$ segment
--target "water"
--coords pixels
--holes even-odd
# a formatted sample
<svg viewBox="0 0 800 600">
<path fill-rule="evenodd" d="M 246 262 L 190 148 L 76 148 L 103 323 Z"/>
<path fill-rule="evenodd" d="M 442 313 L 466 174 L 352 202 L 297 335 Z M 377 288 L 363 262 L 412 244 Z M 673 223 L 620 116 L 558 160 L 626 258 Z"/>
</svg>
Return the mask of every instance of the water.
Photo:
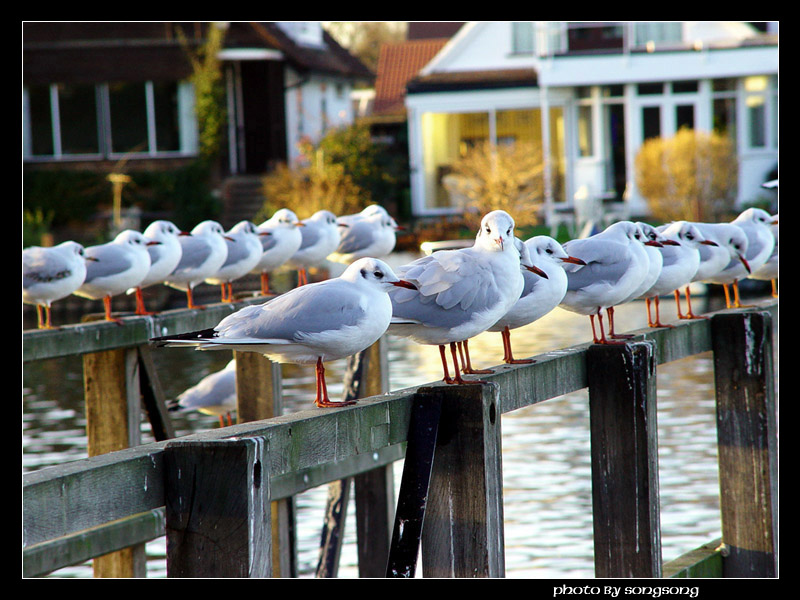
<svg viewBox="0 0 800 600">
<path fill-rule="evenodd" d="M 502 415 L 506 569 L 508 578 L 594 578 L 588 392 L 584 390 Z M 667 561 L 720 536 L 713 368 L 710 352 L 660 366 L 657 370 L 660 492 L 663 559 Z M 82 369 L 80 356 L 26 364 L 23 370 L 23 472 L 86 457 Z M 557 308 L 538 322 L 512 332 L 514 355 L 521 358 L 590 341 L 589 319 Z M 169 400 L 206 375 L 225 366 L 231 355 L 227 352 L 197 352 L 180 349 L 159 349 L 155 356 L 165 394 Z M 438 349 L 389 336 L 390 388 L 397 389 L 442 379 Z M 297 544 L 299 577 L 314 577 L 327 491 L 324 486 L 297 496 Z M 309 408 L 314 390 L 313 367 L 283 365 L 286 413 Z M 474 366 L 480 368 L 499 363 L 503 353 L 499 333 L 485 333 L 469 341 Z M 354 501 L 349 504 L 339 577 L 357 577 Z M 646 327 L 645 304 L 635 302 L 617 309 L 617 332 Z M 177 435 L 218 427 L 217 417 L 197 413 L 174 415 Z M 147 544 L 148 577 L 166 577 L 164 537 Z M 341 396 L 345 360 L 325 364 L 331 397 Z M 59 570 L 53 577 L 92 577 L 89 563 Z M 662 321 L 675 320 L 674 301 L 662 302 Z M 712 297 L 710 305 L 695 299 L 695 311 L 721 308 Z M 143 442 L 153 441 L 148 423 L 142 421 Z M 395 463 L 395 491 L 399 490 L 402 462 Z M 774 337 L 776 380 L 778 367 L 778 333 Z"/>
</svg>

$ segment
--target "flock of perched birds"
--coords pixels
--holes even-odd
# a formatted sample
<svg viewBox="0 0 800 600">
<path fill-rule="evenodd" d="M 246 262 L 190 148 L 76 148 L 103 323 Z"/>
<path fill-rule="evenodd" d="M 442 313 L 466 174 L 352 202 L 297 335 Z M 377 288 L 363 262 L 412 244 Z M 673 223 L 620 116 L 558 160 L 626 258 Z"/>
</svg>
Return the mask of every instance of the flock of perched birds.
<svg viewBox="0 0 800 600">
<path fill-rule="evenodd" d="M 323 408 L 350 404 L 328 398 L 323 362 L 347 357 L 370 346 L 386 332 L 439 348 L 445 382 L 460 384 L 481 382 L 461 375 L 490 372 L 471 367 L 468 340 L 487 330 L 502 334 L 505 364 L 533 362 L 513 357 L 510 331 L 533 322 L 557 307 L 590 317 L 594 343 L 621 343 L 613 322 L 614 307 L 638 299 L 645 299 L 650 327 L 665 327 L 659 316 L 659 297 L 673 294 L 680 318 L 700 318 L 692 312 L 689 286 L 696 281 L 723 285 L 728 307 L 741 306 L 737 282 L 747 277 L 773 281 L 773 293 L 777 296 L 778 256 L 777 216 L 751 207 L 729 223 L 693 223 L 681 220 L 657 228 L 643 222 L 619 221 L 594 235 L 560 244 L 550 236 L 536 236 L 524 241 L 516 237 L 514 218 L 500 209 L 484 215 L 472 247 L 438 251 L 393 269 L 383 260 L 394 248 L 398 224 L 376 204 L 357 214 L 338 217 L 324 210 L 301 222 L 289 209 L 281 209 L 259 227 L 246 220 L 225 232 L 217 222 L 205 221 L 186 234 L 167 221 L 156 221 L 142 233 L 126 230 L 110 243 L 85 249 L 71 241 L 51 248 L 31 248 L 24 250 L 24 301 L 49 310 L 50 303 L 71 293 L 105 301 L 107 319 L 112 320 L 111 297 L 161 283 L 187 292 L 187 305 L 193 308 L 192 289 L 203 282 L 221 286 L 223 302 L 233 301 L 229 284 L 249 273 L 261 273 L 261 293 L 270 294 L 268 274 L 286 263 L 299 271 L 297 287 L 262 304 L 245 306 L 211 329 L 152 338 L 154 344 L 259 352 L 276 361 L 316 365 L 316 405 Z M 327 259 L 348 264 L 341 276 L 309 284 L 304 271 Z M 180 405 L 195 409 L 199 388 L 212 386 L 210 380 L 183 394 Z M 680 293 L 685 290 L 688 311 L 681 311 Z M 48 313 L 40 322 L 40 327 L 51 327 Z M 137 303 L 137 314 L 147 314 L 143 303 Z M 448 362 L 448 348 L 454 366 L 451 374 Z M 236 371 L 229 366 L 226 377 L 233 377 Z"/>
<path fill-rule="evenodd" d="M 251 273 L 261 274 L 261 294 L 270 295 L 269 274 L 286 263 L 298 268 L 300 285 L 307 283 L 306 269 L 320 265 L 327 258 L 349 262 L 360 256 L 387 255 L 395 248 L 395 230 L 402 229 L 382 206 L 373 205 L 358 214 L 337 218 L 331 211 L 321 210 L 302 222 L 290 209 L 280 209 L 258 227 L 245 219 L 226 232 L 218 222 L 211 220 L 201 222 L 189 232 L 182 231 L 169 220 L 154 221 L 142 233 L 132 230 L 121 231 L 111 242 L 86 248 L 72 240 L 52 247 L 31 247 L 23 250 L 23 302 L 37 306 L 38 328 L 51 328 L 50 307 L 52 303 L 73 294 L 94 300 L 103 300 L 106 320 L 120 322 L 111 312 L 112 297 L 136 292 L 136 315 L 153 314 L 145 308 L 142 291 L 146 287 L 163 284 L 186 292 L 188 308 L 203 308 L 194 303 L 192 292 L 197 285 L 204 283 L 220 285 L 222 302 L 232 302 L 232 282 Z"/>
</svg>

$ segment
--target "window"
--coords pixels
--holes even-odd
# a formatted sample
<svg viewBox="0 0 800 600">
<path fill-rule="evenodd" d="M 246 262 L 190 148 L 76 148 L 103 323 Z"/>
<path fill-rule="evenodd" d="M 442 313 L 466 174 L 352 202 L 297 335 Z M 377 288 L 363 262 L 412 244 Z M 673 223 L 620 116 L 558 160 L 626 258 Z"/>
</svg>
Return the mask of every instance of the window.
<svg viewBox="0 0 800 600">
<path fill-rule="evenodd" d="M 578 148 L 580 157 L 588 157 L 593 155 L 593 129 L 592 106 L 588 105 L 580 105 L 578 108 Z"/>
<path fill-rule="evenodd" d="M 661 133 L 660 114 L 660 106 L 651 106 L 642 108 L 642 121 L 643 141 L 653 137 L 659 137 Z"/>
<path fill-rule="evenodd" d="M 35 85 L 24 88 L 24 155 L 26 159 L 101 158 L 111 158 L 130 153 L 154 156 L 177 153 L 192 154 L 197 151 L 196 123 L 193 114 L 191 84 L 178 82 L 148 82 L 131 83 L 69 84 Z"/>
<path fill-rule="evenodd" d="M 767 118 L 766 107 L 768 80 L 767 76 L 754 76 L 745 78 L 744 82 L 745 98 L 745 107 L 747 119 L 747 143 L 750 148 L 763 148 L 767 146 Z"/>
<path fill-rule="evenodd" d="M 534 31 L 532 22 L 512 22 L 512 53 L 517 54 L 531 54 L 534 50 Z"/>
<path fill-rule="evenodd" d="M 694 121 L 695 117 L 693 104 L 688 104 L 686 105 L 677 105 L 675 108 L 675 117 L 676 121 L 675 126 L 676 131 L 684 127 L 691 129 L 694 129 Z"/>
</svg>

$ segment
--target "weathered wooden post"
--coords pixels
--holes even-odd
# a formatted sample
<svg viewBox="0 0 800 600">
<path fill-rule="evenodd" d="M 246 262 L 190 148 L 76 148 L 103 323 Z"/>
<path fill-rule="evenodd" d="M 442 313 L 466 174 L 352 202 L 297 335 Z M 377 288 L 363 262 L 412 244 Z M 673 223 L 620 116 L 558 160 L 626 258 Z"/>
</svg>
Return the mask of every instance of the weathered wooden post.
<svg viewBox="0 0 800 600">
<path fill-rule="evenodd" d="M 419 389 L 420 394 L 441 395 L 441 411 L 422 531 L 422 565 L 424 577 L 505 577 L 502 484 L 501 413 L 497 384 L 442 386 Z"/>
<path fill-rule="evenodd" d="M 241 423 L 271 418 L 283 414 L 281 369 L 279 364 L 271 361 L 260 353 L 234 351 L 236 367 L 237 422 Z M 273 539 L 272 549 L 273 555 L 273 577 L 297 577 L 295 510 L 294 497 L 273 501 L 271 507 Z"/>
<path fill-rule="evenodd" d="M 167 577 L 272 577 L 272 523 L 270 515 L 269 466 L 267 443 L 263 437 L 211 439 L 205 441 L 176 440 L 167 443 L 164 450 L 167 551 Z"/>
<path fill-rule="evenodd" d="M 723 577 L 777 577 L 778 519 L 777 430 L 774 388 L 772 318 L 768 312 L 740 311 L 714 315 L 711 321 L 712 328 L 717 407 L 718 451 L 723 551 Z"/>
<path fill-rule="evenodd" d="M 661 577 L 662 565 L 657 450 L 656 392 L 654 343 L 649 340 L 618 345 L 592 345 L 587 352 L 587 376 L 589 387 L 595 568 L 595 577 Z"/>
<path fill-rule="evenodd" d="M 84 387 L 88 456 L 94 456 L 135 446 L 141 443 L 140 427 L 141 409 L 138 380 L 138 355 L 135 347 L 126 349 L 115 349 L 83 355 Z M 146 560 L 144 543 L 93 559 L 94 576 L 100 578 L 138 578 L 146 576 Z"/>
</svg>

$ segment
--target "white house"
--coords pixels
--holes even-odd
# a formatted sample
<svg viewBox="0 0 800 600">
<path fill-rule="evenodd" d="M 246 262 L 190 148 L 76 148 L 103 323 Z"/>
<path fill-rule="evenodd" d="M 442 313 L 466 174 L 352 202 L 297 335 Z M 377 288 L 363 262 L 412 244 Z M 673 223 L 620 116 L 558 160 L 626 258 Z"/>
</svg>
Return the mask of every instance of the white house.
<svg viewBox="0 0 800 600">
<path fill-rule="evenodd" d="M 415 215 L 443 214 L 459 210 L 442 182 L 457 157 L 473 143 L 486 140 L 499 144 L 522 140 L 540 141 L 546 161 L 545 204 L 549 217 L 560 207 L 572 207 L 578 198 L 590 198 L 619 206 L 624 214 L 646 214 L 644 202 L 637 192 L 633 161 L 643 141 L 652 136 L 670 137 L 682 126 L 709 131 L 725 131 L 735 139 L 739 161 L 739 203 L 755 200 L 769 172 L 778 166 L 778 46 L 777 23 L 758 25 L 734 22 L 511 22 L 468 22 L 409 83 L 405 100 L 408 116 L 412 209 Z"/>
</svg>

